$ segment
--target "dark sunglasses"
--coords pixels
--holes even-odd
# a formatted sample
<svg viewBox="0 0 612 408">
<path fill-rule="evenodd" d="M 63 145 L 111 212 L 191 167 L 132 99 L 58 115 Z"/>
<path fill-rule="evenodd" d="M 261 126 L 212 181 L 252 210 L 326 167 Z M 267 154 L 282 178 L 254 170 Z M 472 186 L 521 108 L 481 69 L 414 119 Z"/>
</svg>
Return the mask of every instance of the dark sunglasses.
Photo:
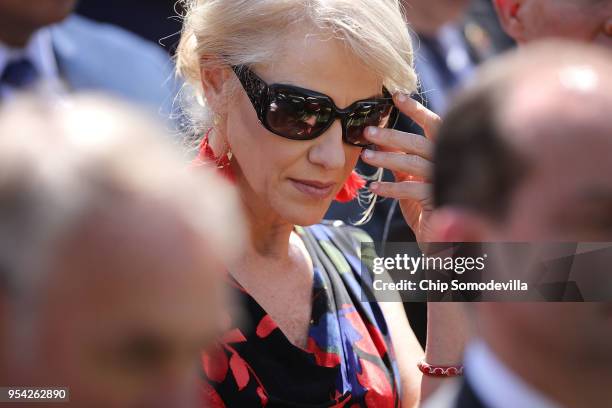
<svg viewBox="0 0 612 408">
<path fill-rule="evenodd" d="M 275 134 L 293 140 L 313 140 L 330 128 L 336 119 L 340 119 L 342 126 L 342 137 L 344 142 L 353 146 L 366 147 L 372 144 L 363 135 L 365 128 L 369 126 L 384 128 L 394 127 L 398 117 L 398 111 L 394 106 L 391 94 L 383 86 L 383 97 L 360 100 L 355 102 L 345 109 L 339 109 L 330 97 L 324 94 L 310 90 L 290 85 L 276 84 L 269 85 L 245 65 L 232 67 L 248 96 L 257 114 L 259 120 L 266 129 Z"/>
</svg>

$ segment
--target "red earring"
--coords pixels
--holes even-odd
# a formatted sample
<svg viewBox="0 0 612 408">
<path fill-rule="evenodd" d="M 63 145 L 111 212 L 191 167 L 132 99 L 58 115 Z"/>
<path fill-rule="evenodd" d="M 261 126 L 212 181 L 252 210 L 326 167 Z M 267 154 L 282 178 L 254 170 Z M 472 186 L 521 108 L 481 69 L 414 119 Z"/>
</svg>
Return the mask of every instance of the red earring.
<svg viewBox="0 0 612 408">
<path fill-rule="evenodd" d="M 215 157 L 214 153 L 208 142 L 209 136 L 211 130 L 210 128 L 200 143 L 198 156 L 192 161 L 192 167 L 197 167 L 211 163 L 215 163 L 220 174 L 233 183 L 235 180 L 235 175 L 231 168 L 230 164 L 232 156 L 231 151 L 220 158 Z M 355 171 L 353 171 L 336 196 L 335 200 L 342 203 L 350 202 L 358 196 L 359 190 L 366 185 L 366 181 Z"/>
<path fill-rule="evenodd" d="M 510 14 L 513 18 L 516 18 L 519 10 L 520 8 L 520 6 L 517 2 L 515 5 L 514 3 L 511 9 Z"/>
<path fill-rule="evenodd" d="M 341 189 L 336 196 L 335 200 L 341 203 L 345 203 L 351 201 L 357 197 L 360 189 L 366 185 L 366 181 L 355 171 L 353 171 Z"/>
<path fill-rule="evenodd" d="M 198 149 L 199 151 L 197 156 L 192 163 L 192 167 L 197 167 L 211 163 L 215 164 L 219 173 L 231 182 L 235 182 L 235 175 L 230 166 L 232 155 L 231 150 L 220 158 L 217 158 L 209 144 L 209 135 L 212 129 L 209 129 L 202 140 Z"/>
</svg>

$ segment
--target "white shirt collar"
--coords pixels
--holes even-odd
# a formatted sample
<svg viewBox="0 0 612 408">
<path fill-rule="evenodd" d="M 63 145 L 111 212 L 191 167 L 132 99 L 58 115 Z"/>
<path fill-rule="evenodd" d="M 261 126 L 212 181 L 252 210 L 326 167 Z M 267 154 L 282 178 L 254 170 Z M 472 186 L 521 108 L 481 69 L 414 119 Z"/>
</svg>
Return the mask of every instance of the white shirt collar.
<svg viewBox="0 0 612 408">
<path fill-rule="evenodd" d="M 561 408 L 555 403 L 526 383 L 501 362 L 483 341 L 475 341 L 468 346 L 465 356 L 465 375 L 474 391 L 487 407 L 494 408 L 534 407 L 541 408 Z"/>
<path fill-rule="evenodd" d="M 10 62 L 22 58 L 27 58 L 35 67 L 41 81 L 48 86 L 58 90 L 61 89 L 58 64 L 53 47 L 53 43 L 51 33 L 48 28 L 42 28 L 34 33 L 27 45 L 23 48 L 12 48 L 0 42 L 0 73 L 4 72 L 5 67 Z"/>
</svg>

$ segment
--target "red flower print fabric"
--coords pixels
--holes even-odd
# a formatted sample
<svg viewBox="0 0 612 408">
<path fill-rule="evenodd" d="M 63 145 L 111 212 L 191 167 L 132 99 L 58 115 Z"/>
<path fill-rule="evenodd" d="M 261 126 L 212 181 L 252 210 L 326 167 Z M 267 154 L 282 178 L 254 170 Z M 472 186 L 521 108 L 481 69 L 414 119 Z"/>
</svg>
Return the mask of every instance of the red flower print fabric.
<svg viewBox="0 0 612 408">
<path fill-rule="evenodd" d="M 202 355 L 202 402 L 205 407 L 363 407 L 390 408 L 398 407 L 400 402 L 397 368 L 386 323 L 378 304 L 361 301 L 361 263 L 358 256 L 359 239 L 364 233 L 355 228 L 343 225 L 325 223 L 305 228 L 296 227 L 296 231 L 303 240 L 314 262 L 314 282 L 312 294 L 312 317 L 305 349 L 294 346 L 284 335 L 264 309 L 233 279 L 229 282 L 236 298 L 243 302 L 242 319 L 233 319 L 233 326 L 223 337 L 222 344 Z"/>
</svg>

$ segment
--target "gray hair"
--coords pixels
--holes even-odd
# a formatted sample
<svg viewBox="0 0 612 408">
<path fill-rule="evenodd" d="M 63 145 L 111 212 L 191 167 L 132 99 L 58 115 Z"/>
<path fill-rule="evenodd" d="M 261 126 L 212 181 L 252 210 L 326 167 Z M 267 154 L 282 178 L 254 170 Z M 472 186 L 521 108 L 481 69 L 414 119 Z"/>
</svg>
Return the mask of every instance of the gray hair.
<svg viewBox="0 0 612 408">
<path fill-rule="evenodd" d="M 173 151 L 169 137 L 160 130 L 164 127 L 143 113 L 115 100 L 89 95 L 70 97 L 61 106 L 25 97 L 0 110 L 0 237 L 0 285 L 4 280 L 10 295 L 20 297 L 45 284 L 45 267 L 58 245 L 93 212 L 107 208 L 120 197 L 136 197 L 151 202 L 160 203 L 174 211 L 182 222 L 205 240 L 221 259 L 230 259 L 240 248 L 244 240 L 242 219 L 237 193 L 208 169 L 190 171 L 178 153 Z"/>
</svg>

